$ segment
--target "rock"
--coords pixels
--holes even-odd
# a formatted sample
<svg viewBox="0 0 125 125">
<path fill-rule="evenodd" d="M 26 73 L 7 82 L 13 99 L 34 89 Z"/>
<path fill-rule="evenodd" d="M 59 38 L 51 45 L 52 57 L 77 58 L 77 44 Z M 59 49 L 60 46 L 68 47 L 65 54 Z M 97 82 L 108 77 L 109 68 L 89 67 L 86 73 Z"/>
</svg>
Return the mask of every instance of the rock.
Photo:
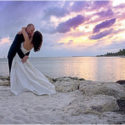
<svg viewBox="0 0 125 125">
<path fill-rule="evenodd" d="M 125 113 L 125 100 L 121 99 L 117 100 L 117 103 L 119 107 L 119 111 L 123 111 L 121 112 Z"/>
<path fill-rule="evenodd" d="M 56 91 L 61 92 L 70 92 L 78 89 L 79 87 L 79 83 L 77 82 L 75 82 L 71 80 L 72 81 L 58 81 L 52 84 L 54 84 L 55 85 Z"/>
<path fill-rule="evenodd" d="M 105 95 L 98 95 L 94 96 L 85 98 L 84 104 L 87 108 L 87 109 L 91 111 L 91 110 L 94 111 L 100 112 L 111 111 L 115 111 L 119 109 L 119 108 L 116 101 L 117 101 L 114 97 Z"/>
<path fill-rule="evenodd" d="M 9 86 L 10 84 L 10 78 L 7 76 L 0 76 L 0 86 Z"/>
<path fill-rule="evenodd" d="M 54 79 L 49 76 L 44 74 L 52 84 L 54 81 L 52 80 Z"/>
<path fill-rule="evenodd" d="M 74 77 L 66 76 L 62 77 L 52 78 L 49 76 L 44 74 L 48 79 L 50 82 L 54 83 L 54 82 L 67 81 L 79 81 L 77 82 L 81 81 L 84 81 L 86 79 L 82 78 Z"/>
<path fill-rule="evenodd" d="M 119 80 L 115 82 L 118 83 L 122 85 L 125 85 L 125 80 Z"/>
<path fill-rule="evenodd" d="M 53 78 L 52 81 L 53 79 L 53 83 L 55 86 L 57 91 L 60 92 L 69 92 L 79 89 L 79 83 L 80 81 L 84 81 L 84 79 L 83 78 L 73 77 L 61 77 L 57 78 Z"/>
<path fill-rule="evenodd" d="M 120 81 L 117 81 L 115 82 L 121 85 L 124 86 L 125 89 L 125 80 L 118 80 Z"/>
<path fill-rule="evenodd" d="M 10 82 L 6 80 L 7 81 L 4 81 L 0 80 L 0 86 L 9 86 L 10 84 Z"/>
<path fill-rule="evenodd" d="M 83 78 L 73 77 L 67 76 L 62 77 L 55 78 L 51 79 L 55 82 L 58 81 L 70 81 L 73 80 L 82 81 L 86 80 Z"/>
<path fill-rule="evenodd" d="M 10 77 L 8 76 L 0 76 L 0 79 L 3 80 L 10 80 Z"/>
<path fill-rule="evenodd" d="M 105 123 L 112 124 L 124 124 L 125 122 L 125 116 L 124 115 L 117 112 L 104 112 L 103 114 L 102 112 L 100 119 L 102 119 L 108 122 Z"/>
<path fill-rule="evenodd" d="M 91 96 L 101 94 L 106 95 L 113 96 L 117 99 L 125 98 L 125 88 L 121 85 L 111 82 L 107 82 L 106 84 L 106 82 L 90 81 L 83 81 L 81 82 L 80 83 L 79 90 L 83 92 L 83 94 L 87 96 Z"/>
<path fill-rule="evenodd" d="M 70 102 L 68 106 L 64 107 L 64 111 L 68 113 L 69 113 L 74 116 L 74 115 L 77 116 L 83 114 L 89 114 L 87 113 L 99 115 L 103 112 L 110 111 L 114 111 L 119 110 L 119 107 L 118 106 L 115 98 L 111 96 L 103 95 L 94 95 L 96 96 L 87 97 L 89 96 L 84 97 L 80 97 L 75 99 L 71 102 Z"/>
</svg>

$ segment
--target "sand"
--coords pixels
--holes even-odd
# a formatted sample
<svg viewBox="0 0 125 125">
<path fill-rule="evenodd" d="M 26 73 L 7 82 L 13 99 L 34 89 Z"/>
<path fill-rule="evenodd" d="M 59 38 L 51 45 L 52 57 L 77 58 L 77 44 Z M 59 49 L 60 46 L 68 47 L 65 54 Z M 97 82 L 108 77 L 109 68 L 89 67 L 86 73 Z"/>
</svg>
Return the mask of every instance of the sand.
<svg viewBox="0 0 125 125">
<path fill-rule="evenodd" d="M 66 86 L 67 80 L 68 82 L 67 86 L 68 85 L 69 87 L 69 80 L 73 86 L 75 84 L 72 84 L 74 81 L 80 84 L 82 83 L 83 85 L 84 80 L 82 81 L 78 79 L 73 79 L 69 78 L 64 78 L 56 79 L 54 84 L 55 86 L 59 84 L 59 82 L 63 83 L 64 81 L 65 88 L 63 85 L 63 90 L 58 89 L 58 86 L 56 87 L 57 91 L 57 93 L 50 96 L 46 95 L 39 96 L 34 94 L 31 92 L 25 92 L 17 96 L 13 95 L 10 90 L 10 86 L 4 86 L 4 82 L 7 82 L 8 79 L 1 79 L 3 84 L 0 87 L 0 124 L 89 124 L 103 124 L 112 123 L 110 124 L 117 123 L 125 123 L 125 114 L 118 111 L 118 106 L 116 102 L 117 100 L 115 97 L 108 95 L 107 96 L 103 94 L 103 96 L 99 94 L 97 97 L 97 95 L 89 97 L 91 99 L 88 99 L 88 95 L 83 95 L 83 90 L 81 91 L 80 92 L 79 88 L 72 89 L 72 86 L 71 87 L 71 89 L 65 89 Z M 104 107 L 107 103 L 103 104 L 105 103 L 101 100 L 102 97 L 106 99 L 107 99 L 107 97 L 112 99 L 114 101 L 110 102 L 114 104 L 114 108 L 115 110 L 113 112 L 113 108 L 104 108 L 104 111 L 92 109 L 91 108 L 93 104 L 96 108 L 96 101 L 93 99 L 97 99 L 100 100 L 98 104 L 98 106 L 103 106 Z M 85 102 L 87 103 L 88 100 L 88 104 L 83 103 Z M 64 89 L 67 91 L 63 91 Z M 123 92 L 121 95 L 123 96 Z M 119 99 L 121 98 L 119 95 Z"/>
</svg>

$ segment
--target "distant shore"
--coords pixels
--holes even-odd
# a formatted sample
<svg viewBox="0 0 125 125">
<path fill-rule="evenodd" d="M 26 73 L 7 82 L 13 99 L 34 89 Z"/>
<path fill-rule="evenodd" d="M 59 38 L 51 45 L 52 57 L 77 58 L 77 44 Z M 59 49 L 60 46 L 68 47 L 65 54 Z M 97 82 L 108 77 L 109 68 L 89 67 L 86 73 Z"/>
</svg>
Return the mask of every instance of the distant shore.
<svg viewBox="0 0 125 125">
<path fill-rule="evenodd" d="M 30 57 L 31 59 L 40 58 L 63 58 L 76 57 L 123 57 L 124 59 L 125 56 L 110 56 L 100 55 L 96 55 L 94 56 L 62 56 L 58 57 L 60 56 L 56 57 Z M 0 57 L 1 60 L 4 60 L 2 59 L 7 60 L 7 58 L 4 58 Z"/>
<path fill-rule="evenodd" d="M 98 57 L 123 57 L 124 59 L 125 56 L 110 56 L 100 55 L 95 56 Z"/>
<path fill-rule="evenodd" d="M 99 56 L 125 56 L 125 49 L 120 49 L 119 51 L 115 52 L 107 52 L 106 54 L 100 55 L 96 55 Z"/>
</svg>

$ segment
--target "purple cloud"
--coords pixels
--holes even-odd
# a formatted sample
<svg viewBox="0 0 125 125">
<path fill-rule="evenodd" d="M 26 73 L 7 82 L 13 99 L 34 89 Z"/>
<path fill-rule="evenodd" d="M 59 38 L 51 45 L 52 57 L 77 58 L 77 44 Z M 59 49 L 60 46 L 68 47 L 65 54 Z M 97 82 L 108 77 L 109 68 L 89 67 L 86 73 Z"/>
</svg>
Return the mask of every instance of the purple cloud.
<svg viewBox="0 0 125 125">
<path fill-rule="evenodd" d="M 111 2 L 107 0 L 108 1 L 94 1 L 94 3 L 93 7 L 96 9 L 100 8 L 101 7 L 105 7 L 109 6 Z"/>
<path fill-rule="evenodd" d="M 111 26 L 115 23 L 116 19 L 117 18 L 112 18 L 114 19 L 107 20 L 99 24 L 97 24 L 93 30 L 94 34 L 95 33 L 100 31 L 100 29 L 106 28 Z"/>
<path fill-rule="evenodd" d="M 47 8 L 45 11 L 45 17 L 51 17 L 49 16 L 53 15 L 57 17 L 62 17 L 69 13 L 69 11 L 65 8 L 63 8 L 55 6 L 56 7 Z"/>
<path fill-rule="evenodd" d="M 109 10 L 98 12 L 97 15 L 99 15 L 101 17 L 109 17 L 113 16 L 114 13 L 113 12 L 111 9 L 107 9 Z"/>
<path fill-rule="evenodd" d="M 96 39 L 94 40 L 102 38 L 110 34 L 111 32 L 112 34 L 112 29 L 108 30 L 107 30 L 97 34 L 90 37 L 90 39 Z"/>
<path fill-rule="evenodd" d="M 75 1 L 72 7 L 71 8 L 72 11 L 79 12 L 84 9 L 87 9 L 89 6 L 91 4 L 87 1 Z"/>
<path fill-rule="evenodd" d="M 68 20 L 68 21 L 61 23 L 57 26 L 57 32 L 64 33 L 68 32 L 69 30 L 70 32 L 70 28 L 75 28 L 79 25 L 83 23 L 84 19 L 85 18 L 81 15 L 79 15 L 73 18 Z"/>
</svg>

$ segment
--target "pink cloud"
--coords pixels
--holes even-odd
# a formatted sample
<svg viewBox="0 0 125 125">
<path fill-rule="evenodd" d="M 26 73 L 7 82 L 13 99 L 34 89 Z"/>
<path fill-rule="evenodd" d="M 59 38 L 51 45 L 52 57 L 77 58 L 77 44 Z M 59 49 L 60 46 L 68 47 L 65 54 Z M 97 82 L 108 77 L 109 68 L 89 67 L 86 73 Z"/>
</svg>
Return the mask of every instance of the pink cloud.
<svg viewBox="0 0 125 125">
<path fill-rule="evenodd" d="M 0 45 L 1 45 L 5 44 L 10 43 L 10 38 L 9 37 L 5 37 L 5 38 L 0 39 Z"/>
</svg>

